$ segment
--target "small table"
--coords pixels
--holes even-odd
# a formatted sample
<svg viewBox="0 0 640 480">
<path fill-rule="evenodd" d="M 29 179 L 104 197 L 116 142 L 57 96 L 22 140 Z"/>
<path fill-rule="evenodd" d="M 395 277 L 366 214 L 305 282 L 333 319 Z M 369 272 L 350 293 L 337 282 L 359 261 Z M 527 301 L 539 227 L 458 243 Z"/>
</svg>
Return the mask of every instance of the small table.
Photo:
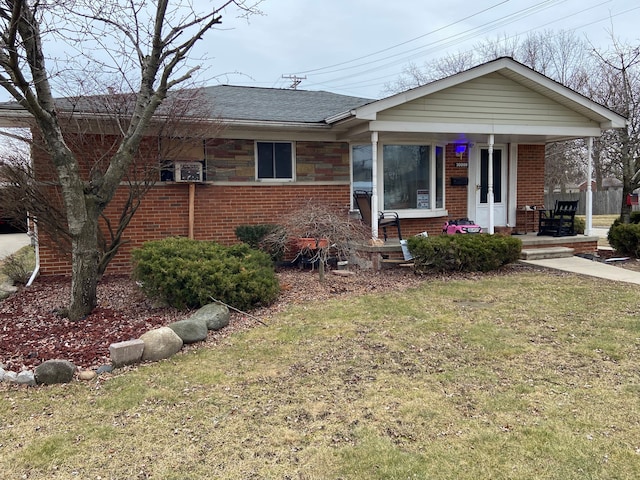
<svg viewBox="0 0 640 480">
<path fill-rule="evenodd" d="M 517 214 L 516 223 L 518 226 L 523 225 L 524 229 L 524 234 L 527 234 L 529 231 L 534 232 L 536 231 L 536 218 L 535 214 L 539 207 L 533 206 L 524 206 L 518 208 L 516 214 Z M 529 226 L 531 227 L 529 230 Z"/>
</svg>

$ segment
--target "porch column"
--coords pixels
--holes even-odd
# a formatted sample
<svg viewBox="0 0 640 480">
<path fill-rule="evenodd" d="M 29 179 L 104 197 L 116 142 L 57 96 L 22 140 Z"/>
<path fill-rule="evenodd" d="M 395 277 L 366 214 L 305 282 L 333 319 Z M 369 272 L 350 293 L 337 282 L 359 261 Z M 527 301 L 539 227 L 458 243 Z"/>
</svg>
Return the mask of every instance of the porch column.
<svg viewBox="0 0 640 480">
<path fill-rule="evenodd" d="M 593 137 L 588 137 L 588 142 L 587 182 L 586 199 L 585 212 L 586 216 L 585 235 L 592 235 L 592 209 L 593 211 L 592 202 L 592 163 L 593 141 Z"/>
<path fill-rule="evenodd" d="M 372 184 L 371 207 L 371 235 L 373 239 L 378 239 L 378 218 L 379 214 L 378 203 L 378 190 L 377 183 L 378 173 L 378 131 L 371 132 L 372 154 Z"/>
<path fill-rule="evenodd" d="M 488 186 L 487 197 L 489 218 L 488 233 L 493 235 L 495 231 L 494 226 L 495 221 L 494 218 L 494 194 L 493 171 L 493 158 L 494 136 L 493 134 L 490 134 L 488 144 Z"/>
</svg>

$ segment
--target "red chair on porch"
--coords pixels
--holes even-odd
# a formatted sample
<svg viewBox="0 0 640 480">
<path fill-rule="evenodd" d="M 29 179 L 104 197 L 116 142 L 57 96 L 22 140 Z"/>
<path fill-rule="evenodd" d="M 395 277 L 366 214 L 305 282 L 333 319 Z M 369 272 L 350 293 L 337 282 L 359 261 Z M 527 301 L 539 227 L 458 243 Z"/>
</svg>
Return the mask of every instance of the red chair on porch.
<svg viewBox="0 0 640 480">
<path fill-rule="evenodd" d="M 371 194 L 369 192 L 362 190 L 356 190 L 353 194 L 355 203 L 359 210 L 363 221 L 370 227 L 372 226 Z M 384 240 L 387 241 L 387 227 L 395 227 L 397 230 L 399 240 L 402 240 L 400 222 L 398 214 L 394 212 L 379 212 L 378 223 L 378 228 L 382 228 L 383 232 Z"/>
</svg>

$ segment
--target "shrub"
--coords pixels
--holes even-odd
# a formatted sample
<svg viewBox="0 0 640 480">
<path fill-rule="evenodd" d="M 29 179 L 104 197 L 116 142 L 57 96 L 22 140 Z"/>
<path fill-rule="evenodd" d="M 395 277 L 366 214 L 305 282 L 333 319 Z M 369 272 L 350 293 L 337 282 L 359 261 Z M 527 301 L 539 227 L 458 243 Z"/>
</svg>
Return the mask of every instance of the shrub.
<svg viewBox="0 0 640 480">
<path fill-rule="evenodd" d="M 608 242 L 618 252 L 625 255 L 631 255 L 636 257 L 640 257 L 640 224 L 636 223 L 624 224 L 617 220 L 616 220 L 609 229 L 608 236 Z"/>
<path fill-rule="evenodd" d="M 13 254 L 5 258 L 0 268 L 0 272 L 7 277 L 14 284 L 26 284 L 35 268 L 36 261 L 35 258 L 35 249 L 31 246 L 25 246 Z"/>
<path fill-rule="evenodd" d="M 578 216 L 574 217 L 574 229 L 577 234 L 584 234 L 584 233 L 586 226 L 586 222 L 585 218 L 577 217 Z"/>
<path fill-rule="evenodd" d="M 497 269 L 503 265 L 518 260 L 522 246 L 521 240 L 510 236 L 482 234 L 461 234 L 459 235 L 443 235 L 432 237 L 415 236 L 408 239 L 408 247 L 414 258 L 416 272 L 421 273 L 429 270 L 444 271 L 488 271 Z"/>
<path fill-rule="evenodd" d="M 239 244 L 229 247 L 212 242 L 191 240 L 184 238 L 168 238 L 163 240 L 148 242 L 133 252 L 134 270 L 134 277 L 142 283 L 144 291 L 151 297 L 163 300 L 177 308 L 198 308 L 211 302 L 212 297 L 238 309 L 247 310 L 259 305 L 271 304 L 278 296 L 279 286 L 272 262 L 268 255 L 263 252 L 251 248 L 246 244 Z"/>
<path fill-rule="evenodd" d="M 271 245 L 265 245 L 263 241 L 265 237 L 280 228 L 278 225 L 272 224 L 259 224 L 255 225 L 240 225 L 235 230 L 236 237 L 242 242 L 248 244 L 251 248 L 262 250 L 269 254 L 274 261 L 281 260 L 284 255 L 284 250 L 281 248 L 275 248 Z"/>
</svg>

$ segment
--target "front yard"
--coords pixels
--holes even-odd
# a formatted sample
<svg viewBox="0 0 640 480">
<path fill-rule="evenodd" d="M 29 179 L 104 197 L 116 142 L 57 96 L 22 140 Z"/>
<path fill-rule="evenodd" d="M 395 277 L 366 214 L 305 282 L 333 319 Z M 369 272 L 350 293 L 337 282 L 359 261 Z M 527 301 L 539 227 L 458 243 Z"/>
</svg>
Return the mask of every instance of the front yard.
<svg viewBox="0 0 640 480">
<path fill-rule="evenodd" d="M 268 317 L 268 327 L 259 326 L 224 337 L 160 363 L 141 366 L 90 382 L 42 388 L 0 387 L 0 468 L 5 478 L 168 479 L 410 479 L 546 478 L 561 479 L 640 478 L 640 299 L 634 286 L 522 267 L 505 274 L 471 275 L 467 278 L 429 278 L 417 286 L 402 291 L 343 296 L 332 300 L 300 302 Z"/>
</svg>

